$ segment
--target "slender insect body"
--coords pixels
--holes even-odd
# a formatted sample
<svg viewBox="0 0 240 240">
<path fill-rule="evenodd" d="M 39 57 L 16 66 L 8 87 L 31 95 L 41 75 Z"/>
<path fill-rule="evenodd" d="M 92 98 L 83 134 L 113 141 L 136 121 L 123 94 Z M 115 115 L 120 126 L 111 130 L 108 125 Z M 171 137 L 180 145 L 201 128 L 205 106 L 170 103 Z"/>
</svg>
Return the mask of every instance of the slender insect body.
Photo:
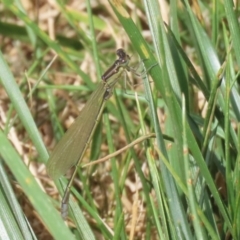
<svg viewBox="0 0 240 240">
<path fill-rule="evenodd" d="M 130 71 L 132 69 L 128 66 L 130 59 L 129 55 L 127 55 L 123 49 L 118 49 L 116 53 L 119 58 L 114 63 L 102 76 L 102 81 L 93 93 L 78 117 L 65 134 L 59 142 L 53 151 L 47 164 L 47 171 L 50 177 L 54 179 L 57 179 L 66 173 L 67 170 L 74 166 L 76 167 L 67 185 L 62 201 L 61 213 L 64 220 L 67 217 L 70 192 L 71 187 L 79 165 L 90 143 L 93 134 L 95 130 L 103 111 L 106 101 L 112 96 L 113 90 L 120 77 L 125 70 Z"/>
<path fill-rule="evenodd" d="M 104 94 L 104 99 L 107 100 L 111 97 L 113 93 L 111 89 L 110 88 L 106 88 L 106 90 Z"/>
<path fill-rule="evenodd" d="M 119 64 L 120 66 L 119 61 L 120 60 L 116 60 L 114 64 L 102 75 L 102 80 L 105 82 L 112 76 L 116 74 L 119 70 Z"/>
</svg>

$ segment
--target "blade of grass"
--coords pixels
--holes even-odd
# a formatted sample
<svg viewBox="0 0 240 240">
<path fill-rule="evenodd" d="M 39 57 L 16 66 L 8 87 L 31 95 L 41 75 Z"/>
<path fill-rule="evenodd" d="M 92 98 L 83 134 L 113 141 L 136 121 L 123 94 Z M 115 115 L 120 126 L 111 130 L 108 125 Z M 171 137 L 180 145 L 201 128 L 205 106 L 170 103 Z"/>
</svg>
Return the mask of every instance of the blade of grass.
<svg viewBox="0 0 240 240">
<path fill-rule="evenodd" d="M 31 203 L 36 210 L 43 221 L 49 229 L 49 230 L 55 239 L 73 239 L 73 237 L 68 228 L 67 228 L 57 212 L 53 207 L 49 198 L 43 192 L 34 178 L 22 161 L 22 160 L 16 152 L 9 141 L 4 134 L 0 130 L 0 151 L 1 155 L 5 162 L 11 170 L 13 174 Z"/>
<path fill-rule="evenodd" d="M 9 1 L 3 0 L 4 5 L 15 15 L 29 26 L 36 35 L 51 48 L 56 52 L 59 56 L 72 70 L 78 74 L 79 74 L 89 87 L 89 88 L 93 89 L 94 85 L 89 77 L 73 62 L 66 52 L 64 52 L 57 42 L 51 40 L 46 33 L 41 30 L 34 22 L 29 19 L 27 15 L 26 15 L 22 12 L 13 4 L 9 4 Z"/>
<path fill-rule="evenodd" d="M 10 234 L 13 234 L 13 237 L 10 237 L 10 239 L 27 239 L 25 240 L 32 239 L 37 239 L 31 228 L 32 227 L 28 225 L 27 220 L 24 214 L 23 213 L 21 208 L 17 200 L 14 192 L 9 181 L 9 179 L 3 167 L 3 162 L 1 159 L 0 168 L 0 176 L 1 188 L 3 192 L 4 196 L 2 196 L 4 200 L 1 200 L 1 208 L 4 208 L 4 204 L 5 202 L 5 198 L 7 198 L 7 203 L 9 206 L 10 210 L 10 215 L 14 214 L 12 215 L 14 216 L 5 216 L 7 217 L 7 221 L 16 222 L 17 226 L 17 227 L 10 227 Z M 21 236 L 16 236 L 16 231 L 19 229 L 21 232 Z M 4 224 L 4 220 L 5 221 L 3 216 L 1 216 L 1 220 Z M 5 210 L 1 210 L 0 213 L 6 212 L 5 211 Z M 3 237 L 2 234 L 1 237 Z M 1 231 L 2 233 L 2 228 Z"/>
<path fill-rule="evenodd" d="M 124 240 L 125 239 L 126 240 L 127 238 L 126 232 L 124 224 L 124 221 L 119 221 L 121 218 L 124 219 L 123 206 L 122 207 L 121 197 L 122 193 L 120 188 L 119 187 L 119 177 L 120 175 L 116 160 L 115 158 L 111 158 L 112 173 L 111 173 L 113 181 L 114 187 L 114 192 L 116 204 L 114 219 L 115 224 L 113 225 L 116 227 L 115 231 L 117 236 L 121 236 L 120 238 Z M 107 142 L 109 150 L 110 153 L 115 151 L 114 146 L 111 130 L 110 122 L 108 117 L 105 113 L 103 117 L 104 118 L 104 122 L 106 127 L 107 138 Z M 118 234 L 116 231 L 118 228 Z M 122 224 L 121 226 L 118 224 Z"/>
</svg>

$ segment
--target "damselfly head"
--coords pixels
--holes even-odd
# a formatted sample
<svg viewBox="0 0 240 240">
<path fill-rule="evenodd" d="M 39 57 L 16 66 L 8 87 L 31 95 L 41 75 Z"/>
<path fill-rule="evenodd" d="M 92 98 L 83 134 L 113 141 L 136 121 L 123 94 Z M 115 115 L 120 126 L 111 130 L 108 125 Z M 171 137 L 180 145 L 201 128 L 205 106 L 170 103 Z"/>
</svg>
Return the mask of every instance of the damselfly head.
<svg viewBox="0 0 240 240">
<path fill-rule="evenodd" d="M 118 60 L 121 65 L 128 64 L 129 60 L 130 60 L 130 56 L 127 54 L 126 53 L 122 48 L 121 48 L 117 50 L 116 53 L 117 54 L 119 58 Z"/>
</svg>

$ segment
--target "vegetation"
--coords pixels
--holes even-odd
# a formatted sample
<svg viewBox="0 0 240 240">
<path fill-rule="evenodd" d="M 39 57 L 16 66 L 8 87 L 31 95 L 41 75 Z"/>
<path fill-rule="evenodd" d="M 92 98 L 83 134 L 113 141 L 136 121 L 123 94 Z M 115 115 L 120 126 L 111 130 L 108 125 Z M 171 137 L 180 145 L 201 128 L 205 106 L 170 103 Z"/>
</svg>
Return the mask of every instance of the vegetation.
<svg viewBox="0 0 240 240">
<path fill-rule="evenodd" d="M 23 5 L 20 1 L 0 0 L 0 42 L 1 46 L 0 59 L 1 102 L 0 107 L 0 151 L 1 161 L 0 170 L 1 184 L 0 199 L 1 239 L 150 239 L 240 239 L 239 183 L 240 171 L 240 129 L 238 123 L 240 119 L 238 75 L 240 60 L 240 33 L 238 21 L 239 8 L 232 0 L 196 1 L 151 1 L 85 1 L 37 1 Z M 59 213 L 61 198 L 68 179 L 65 175 L 55 182 L 47 176 L 45 165 L 54 146 L 77 116 L 101 78 L 104 71 L 115 61 L 117 48 L 123 48 L 131 57 L 131 67 L 137 66 L 137 74 L 125 73 L 106 105 L 104 113 L 82 162 L 72 188 L 69 215 L 65 224 Z M 116 156 L 96 164 L 96 160 L 125 147 L 129 147 Z M 124 78 L 135 84 L 125 89 Z"/>
</svg>

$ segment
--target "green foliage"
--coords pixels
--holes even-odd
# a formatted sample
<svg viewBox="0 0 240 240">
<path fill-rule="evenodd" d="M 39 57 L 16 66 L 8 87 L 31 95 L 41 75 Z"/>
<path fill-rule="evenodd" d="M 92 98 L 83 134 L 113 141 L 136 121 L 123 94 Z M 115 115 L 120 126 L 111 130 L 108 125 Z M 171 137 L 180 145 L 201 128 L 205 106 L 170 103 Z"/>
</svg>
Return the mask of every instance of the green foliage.
<svg viewBox="0 0 240 240">
<path fill-rule="evenodd" d="M 31 57 L 23 59 L 27 64 L 27 73 L 16 72 L 6 49 L 10 49 L 5 40 L 1 43 L 0 64 L 0 81 L 7 95 L 5 114 L 6 120 L 2 119 L 0 136 L 1 176 L 1 216 L 4 239 L 25 239 L 40 238 L 31 227 L 32 223 L 23 213 L 19 198 L 12 189 L 13 179 L 17 182 L 39 218 L 54 239 L 101 239 L 138 239 L 240 239 L 239 223 L 240 219 L 238 187 L 240 174 L 239 167 L 240 132 L 238 123 L 240 119 L 238 76 L 240 31 L 238 21 L 239 8 L 233 5 L 232 0 L 195 1 L 191 7 L 188 0 L 179 2 L 171 0 L 168 7 L 161 5 L 156 0 L 139 2 L 135 1 L 134 10 L 130 11 L 130 5 L 110 0 L 107 6 L 114 11 L 109 13 L 102 4 L 95 8 L 90 5 L 90 0 L 86 4 L 86 14 L 70 9 L 59 0 L 56 3 L 60 19 L 65 21 L 64 27 L 59 19 L 55 23 L 58 33 L 55 41 L 31 18 L 18 1 L 11 3 L 5 0 L 0 3 L 4 8 L 0 22 L 1 39 L 8 39 L 12 45 L 17 41 L 31 49 Z M 53 201 L 43 190 L 53 186 L 52 182 L 41 175 L 42 189 L 28 164 L 23 164 L 24 156 L 32 160 L 35 167 L 47 162 L 51 148 L 44 140 L 44 135 L 59 140 L 63 133 L 62 121 L 69 114 L 74 115 L 74 104 L 79 103 L 76 99 L 84 100 L 95 87 L 94 78 L 99 79 L 104 70 L 116 59 L 115 51 L 119 44 L 130 40 L 128 50 L 133 61 L 139 56 L 141 60 L 140 69 L 143 91 L 135 97 L 118 89 L 107 104 L 102 123 L 94 135 L 91 153 L 87 153 L 85 163 L 89 162 L 89 156 L 100 157 L 112 152 L 151 132 L 156 133 L 156 139 L 148 139 L 109 161 L 86 168 L 80 166 L 78 179 L 72 188 L 70 202 L 69 227 L 65 225 Z M 11 126 L 16 132 L 26 152 L 22 153 L 12 139 Z M 58 191 L 62 194 L 66 184 L 66 178 L 62 177 L 56 184 Z M 52 131 L 40 132 L 38 125 L 45 121 Z M 47 105 L 47 114 L 41 114 L 40 109 L 45 109 Z M 88 61 L 83 71 L 78 66 L 84 66 L 84 61 Z M 18 27 L 16 19 L 25 25 Z M 41 107 L 31 108 L 32 102 Z M 62 80 L 62 73 L 69 77 Z M 22 48 L 20 54 L 27 56 Z M 54 54 L 58 54 L 58 60 L 54 59 Z M 31 150 L 26 151 L 29 142 Z M 9 168 L 12 175 L 6 175 Z M 119 22 L 113 21 L 116 16 Z M 57 62 L 50 64 L 51 59 Z M 76 76 L 81 77 L 79 83 Z"/>
</svg>

